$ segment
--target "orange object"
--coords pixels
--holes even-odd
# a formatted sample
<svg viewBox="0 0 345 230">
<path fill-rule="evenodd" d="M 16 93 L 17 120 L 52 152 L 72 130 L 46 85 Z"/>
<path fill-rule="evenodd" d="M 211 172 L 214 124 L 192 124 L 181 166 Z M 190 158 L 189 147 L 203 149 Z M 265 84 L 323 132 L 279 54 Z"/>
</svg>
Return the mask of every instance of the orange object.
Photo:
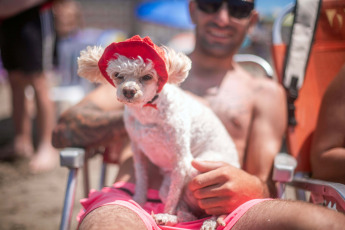
<svg viewBox="0 0 345 230">
<path fill-rule="evenodd" d="M 288 152 L 298 160 L 297 172 L 310 172 L 310 148 L 311 140 L 316 123 L 322 97 L 327 87 L 345 62 L 345 1 L 335 0 L 323 0 L 315 35 L 305 76 L 304 83 L 298 93 L 298 97 L 294 103 L 296 108 L 295 115 L 297 122 L 296 126 L 289 126 L 286 133 L 286 139 Z M 272 48 L 273 59 L 275 68 L 279 82 L 282 83 L 283 72 L 286 49 L 286 44 L 275 44 Z"/>
</svg>

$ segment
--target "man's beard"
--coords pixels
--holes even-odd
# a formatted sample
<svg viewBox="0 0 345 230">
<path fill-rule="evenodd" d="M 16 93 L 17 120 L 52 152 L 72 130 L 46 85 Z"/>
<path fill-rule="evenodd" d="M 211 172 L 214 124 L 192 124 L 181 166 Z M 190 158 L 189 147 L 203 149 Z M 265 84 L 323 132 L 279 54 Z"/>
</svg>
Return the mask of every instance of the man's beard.
<svg viewBox="0 0 345 230">
<path fill-rule="evenodd" d="M 205 39 L 201 39 L 199 45 L 202 51 L 209 56 L 215 57 L 218 58 L 227 58 L 234 55 L 237 51 L 238 47 L 234 46 L 236 45 L 232 43 L 224 44 L 216 43 L 218 42 L 212 43 L 209 42 Z"/>
<path fill-rule="evenodd" d="M 204 53 L 210 56 L 211 56 L 219 58 L 225 58 L 233 56 L 237 51 L 241 45 L 241 41 L 237 41 L 238 37 L 234 36 L 233 38 L 228 39 L 232 39 L 225 43 L 221 43 L 216 41 L 209 41 L 205 35 L 199 34 L 199 46 Z M 238 33 L 236 32 L 234 28 L 228 27 L 227 28 L 223 28 L 223 30 L 232 31 L 227 33 L 232 34 Z M 211 23 L 206 26 L 210 27 L 216 27 L 220 28 L 216 25 L 217 24 Z"/>
</svg>

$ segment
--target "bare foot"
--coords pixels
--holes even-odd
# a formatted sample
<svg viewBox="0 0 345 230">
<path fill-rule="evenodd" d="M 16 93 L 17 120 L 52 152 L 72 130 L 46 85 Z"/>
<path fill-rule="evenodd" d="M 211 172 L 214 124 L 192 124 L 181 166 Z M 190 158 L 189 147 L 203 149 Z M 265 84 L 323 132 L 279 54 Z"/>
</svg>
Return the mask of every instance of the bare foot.
<svg viewBox="0 0 345 230">
<path fill-rule="evenodd" d="M 16 137 L 14 141 L 14 151 L 16 156 L 27 158 L 31 158 L 34 152 L 34 150 L 31 139 L 28 139 L 20 137 Z"/>
<path fill-rule="evenodd" d="M 18 158 L 31 158 L 33 154 L 33 147 L 31 143 L 31 142 L 26 141 L 19 139 L 21 138 L 16 138 L 15 140 L 0 148 L 0 160 L 14 160 Z"/>
<path fill-rule="evenodd" d="M 34 173 L 40 173 L 49 171 L 55 168 L 57 164 L 58 160 L 58 151 L 49 144 L 42 144 L 38 149 L 36 155 L 30 160 L 29 167 L 31 172 Z"/>
</svg>

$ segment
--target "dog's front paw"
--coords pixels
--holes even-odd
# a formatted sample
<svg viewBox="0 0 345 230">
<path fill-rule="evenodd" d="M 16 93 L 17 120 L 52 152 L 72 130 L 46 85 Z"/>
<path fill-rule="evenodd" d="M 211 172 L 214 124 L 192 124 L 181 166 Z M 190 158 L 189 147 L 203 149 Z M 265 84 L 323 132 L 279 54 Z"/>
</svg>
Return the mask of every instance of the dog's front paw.
<svg viewBox="0 0 345 230">
<path fill-rule="evenodd" d="M 178 223 L 178 219 L 176 215 L 174 215 L 163 213 L 159 213 L 161 214 L 153 214 L 152 216 L 155 221 L 158 225 L 163 225 L 172 226 Z"/>
<path fill-rule="evenodd" d="M 201 230 L 215 230 L 217 227 L 217 222 L 215 217 L 211 217 L 210 219 L 204 221 L 200 229 Z"/>
</svg>

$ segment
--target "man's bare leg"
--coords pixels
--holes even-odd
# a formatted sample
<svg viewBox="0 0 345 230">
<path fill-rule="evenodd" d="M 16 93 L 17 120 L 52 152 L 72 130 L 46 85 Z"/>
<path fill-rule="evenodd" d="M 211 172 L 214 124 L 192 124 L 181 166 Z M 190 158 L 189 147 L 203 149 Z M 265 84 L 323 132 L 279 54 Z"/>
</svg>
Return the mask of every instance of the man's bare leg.
<svg viewBox="0 0 345 230">
<path fill-rule="evenodd" d="M 36 173 L 50 170 L 56 166 L 57 160 L 58 155 L 56 149 L 52 146 L 51 142 L 52 138 L 52 131 L 55 124 L 55 111 L 53 102 L 50 100 L 49 91 L 50 87 L 49 86 L 48 81 L 44 73 L 38 73 L 30 76 L 31 84 L 35 91 L 35 96 L 37 112 L 38 131 L 39 137 L 38 142 L 37 151 L 35 155 L 32 159 L 30 163 L 30 168 L 32 172 Z"/>
<path fill-rule="evenodd" d="M 287 229 L 344 229 L 345 223 L 345 215 L 329 209 L 319 206 L 304 202 L 277 200 L 273 200 L 269 201 L 265 201 L 256 205 L 247 211 L 239 220 L 232 229 L 234 230 L 245 229 Z"/>
<path fill-rule="evenodd" d="M 13 150 L 12 154 L 19 156 L 27 157 L 31 157 L 33 153 L 33 146 L 31 134 L 32 129 L 31 125 L 32 123 L 30 113 L 28 107 L 28 103 L 27 99 L 25 95 L 25 90 L 28 84 L 27 76 L 23 73 L 19 71 L 10 71 L 9 74 L 9 81 L 11 86 L 12 100 L 12 117 L 14 125 L 15 130 L 15 134 L 13 146 Z"/>
<path fill-rule="evenodd" d="M 146 226 L 138 215 L 131 210 L 125 207 L 117 205 L 107 205 L 98 208 L 89 213 L 83 220 L 78 230 L 100 230 L 98 229 L 107 230 L 124 230 L 122 229 L 131 230 L 146 230 Z"/>
</svg>

